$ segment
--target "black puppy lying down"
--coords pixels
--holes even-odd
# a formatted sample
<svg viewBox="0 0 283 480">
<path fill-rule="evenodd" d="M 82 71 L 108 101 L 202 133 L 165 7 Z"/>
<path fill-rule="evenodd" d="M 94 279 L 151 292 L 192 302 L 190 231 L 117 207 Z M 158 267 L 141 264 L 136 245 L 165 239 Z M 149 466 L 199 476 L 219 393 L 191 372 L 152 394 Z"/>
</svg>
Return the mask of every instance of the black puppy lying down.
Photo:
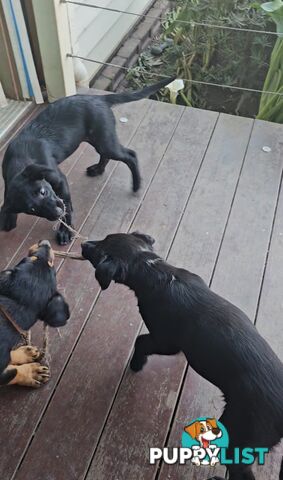
<svg viewBox="0 0 283 480">
<path fill-rule="evenodd" d="M 88 167 L 87 172 L 89 176 L 101 175 L 110 159 L 121 161 L 130 168 L 133 180 L 133 190 L 137 191 L 140 186 L 140 175 L 136 153 L 120 144 L 115 129 L 115 118 L 111 108 L 115 105 L 134 101 L 148 97 L 172 81 L 167 79 L 137 92 L 97 96 L 83 95 L 76 95 L 61 99 L 51 104 L 34 119 L 28 126 L 23 129 L 9 145 L 5 153 L 2 167 L 5 184 L 4 202 L 0 214 L 0 230 L 10 231 L 16 227 L 18 213 L 24 213 L 38 216 L 54 221 L 62 217 L 68 225 L 72 225 L 72 204 L 67 179 L 58 166 L 77 149 L 83 141 L 87 142 L 95 148 L 100 155 L 100 160 L 98 164 Z M 69 243 L 72 237 L 70 230 L 61 223 L 57 236 L 58 243 L 62 245 Z"/>
<path fill-rule="evenodd" d="M 283 435 L 283 366 L 281 362 L 244 313 L 238 308 L 210 290 L 200 277 L 188 271 L 170 265 L 152 251 L 154 241 L 151 237 L 138 233 L 109 235 L 104 240 L 87 242 L 82 245 L 82 255 L 91 262 L 96 270 L 95 275 L 102 289 L 106 289 L 112 280 L 126 285 L 135 292 L 140 312 L 150 334 L 139 336 L 136 341 L 134 354 L 130 366 L 135 371 L 141 370 L 146 362 L 148 355 L 157 354 L 172 355 L 182 351 L 190 364 L 197 372 L 220 389 L 223 393 L 226 405 L 220 420 L 227 428 L 230 436 L 230 445 L 226 456 L 231 458 L 235 447 L 243 448 L 272 447 L 278 443 Z M 241 464 L 228 467 L 231 480 L 251 480 L 255 478 L 249 466 Z M 283 480 L 283 471 L 279 480 Z"/>
<path fill-rule="evenodd" d="M 47 367 L 34 362 L 40 358 L 40 352 L 36 347 L 25 346 L 12 350 L 21 340 L 20 331 L 28 331 L 39 318 L 52 327 L 59 327 L 65 325 L 69 317 L 69 311 L 68 306 L 62 296 L 57 292 L 55 269 L 53 265 L 54 255 L 49 242 L 45 240 L 31 248 L 28 256 L 21 261 L 15 268 L 0 272 L 0 385 L 13 384 L 35 387 L 39 387 L 49 379 L 49 371 Z"/>
</svg>

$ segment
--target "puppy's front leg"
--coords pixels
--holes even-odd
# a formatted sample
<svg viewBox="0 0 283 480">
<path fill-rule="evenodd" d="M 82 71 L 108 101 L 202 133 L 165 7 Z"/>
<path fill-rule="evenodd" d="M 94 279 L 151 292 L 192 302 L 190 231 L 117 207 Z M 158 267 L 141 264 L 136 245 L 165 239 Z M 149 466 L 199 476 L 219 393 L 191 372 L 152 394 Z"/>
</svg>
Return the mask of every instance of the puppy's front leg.
<svg viewBox="0 0 283 480">
<path fill-rule="evenodd" d="M 130 363 L 130 367 L 133 371 L 137 372 L 141 370 L 147 361 L 147 356 L 158 352 L 155 344 L 150 334 L 144 334 L 137 337 L 135 344 L 135 348 L 134 353 L 132 359 Z"/>
<path fill-rule="evenodd" d="M 8 203 L 7 187 L 5 183 L 4 200 L 4 202 L 1 208 L 0 213 L 0 230 L 3 231 L 10 231 L 15 228 L 16 228 L 17 222 L 17 214 L 13 213 L 10 211 L 11 205 L 8 204 Z"/>
<path fill-rule="evenodd" d="M 93 177 L 98 176 L 103 174 L 107 165 L 109 161 L 109 159 L 102 156 L 100 156 L 100 158 L 99 163 L 89 166 L 86 171 L 88 176 Z"/>
<path fill-rule="evenodd" d="M 180 352 L 180 348 L 176 348 L 176 346 L 171 344 L 167 341 L 163 341 L 163 345 L 157 344 L 150 334 L 145 334 L 137 337 L 135 344 L 135 349 L 134 354 L 130 363 L 131 369 L 136 372 L 142 369 L 144 364 L 147 362 L 147 356 L 152 354 L 165 355 L 175 355 Z"/>
<path fill-rule="evenodd" d="M 1 211 L 0 212 L 0 231 L 10 231 L 16 228 L 17 222 L 17 214 L 10 213 L 8 212 L 2 207 Z"/>
</svg>

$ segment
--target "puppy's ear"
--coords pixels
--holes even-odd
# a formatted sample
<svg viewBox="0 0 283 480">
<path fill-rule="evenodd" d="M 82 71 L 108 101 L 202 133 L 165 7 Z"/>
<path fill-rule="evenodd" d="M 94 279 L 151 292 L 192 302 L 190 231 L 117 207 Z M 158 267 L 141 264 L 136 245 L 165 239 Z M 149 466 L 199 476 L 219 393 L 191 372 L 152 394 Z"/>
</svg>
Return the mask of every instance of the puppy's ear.
<svg viewBox="0 0 283 480">
<path fill-rule="evenodd" d="M 44 177 L 44 171 L 47 170 L 52 170 L 50 169 L 45 169 L 47 168 L 40 166 L 42 165 L 34 164 L 29 164 L 22 172 L 22 176 L 28 179 L 33 181 L 38 180 L 42 180 Z"/>
<path fill-rule="evenodd" d="M 58 183 L 60 181 L 58 176 L 54 170 L 53 172 L 53 169 L 39 165 L 40 164 L 29 164 L 23 171 L 21 175 L 26 178 L 32 181 L 41 180 L 45 179 L 48 182 L 53 185 Z"/>
<path fill-rule="evenodd" d="M 46 308 L 40 318 L 46 323 L 52 327 L 57 327 L 64 326 L 70 316 L 69 308 L 62 295 L 57 292 L 48 303 Z"/>
<path fill-rule="evenodd" d="M 114 278 L 118 281 L 123 281 L 125 277 L 122 266 L 115 261 L 109 257 L 105 257 L 96 267 L 95 276 L 102 290 L 104 290 L 108 288 L 111 282 Z"/>
<path fill-rule="evenodd" d="M 137 236 L 135 237 L 140 238 L 152 246 L 155 242 L 155 240 L 152 236 L 145 234 L 140 233 L 136 231 L 131 233 L 133 234 L 131 235 Z"/>
<path fill-rule="evenodd" d="M 188 433 L 194 440 L 197 436 L 197 431 L 196 424 L 197 422 L 192 423 L 194 424 L 189 425 L 184 428 L 185 432 Z"/>
</svg>

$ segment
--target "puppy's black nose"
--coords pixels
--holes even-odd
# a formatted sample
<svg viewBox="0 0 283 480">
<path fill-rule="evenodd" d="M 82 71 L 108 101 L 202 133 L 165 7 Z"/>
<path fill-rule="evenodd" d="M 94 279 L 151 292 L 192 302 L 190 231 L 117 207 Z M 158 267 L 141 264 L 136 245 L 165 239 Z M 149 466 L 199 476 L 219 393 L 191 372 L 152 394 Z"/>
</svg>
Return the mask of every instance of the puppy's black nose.
<svg viewBox="0 0 283 480">
<path fill-rule="evenodd" d="M 212 429 L 213 434 L 218 435 L 220 433 L 220 429 L 217 427 Z"/>
</svg>

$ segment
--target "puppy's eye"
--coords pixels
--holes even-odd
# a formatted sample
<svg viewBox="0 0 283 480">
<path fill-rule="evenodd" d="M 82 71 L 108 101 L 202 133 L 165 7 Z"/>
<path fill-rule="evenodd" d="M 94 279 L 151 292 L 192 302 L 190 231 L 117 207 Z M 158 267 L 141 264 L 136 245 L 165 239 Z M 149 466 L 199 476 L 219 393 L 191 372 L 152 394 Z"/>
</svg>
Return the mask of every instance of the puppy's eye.
<svg viewBox="0 0 283 480">
<path fill-rule="evenodd" d="M 40 190 L 40 196 L 44 197 L 46 194 L 46 190 L 42 187 Z"/>
<path fill-rule="evenodd" d="M 205 432 L 203 431 L 205 431 L 203 427 L 201 427 L 200 432 L 203 433 Z"/>
</svg>

